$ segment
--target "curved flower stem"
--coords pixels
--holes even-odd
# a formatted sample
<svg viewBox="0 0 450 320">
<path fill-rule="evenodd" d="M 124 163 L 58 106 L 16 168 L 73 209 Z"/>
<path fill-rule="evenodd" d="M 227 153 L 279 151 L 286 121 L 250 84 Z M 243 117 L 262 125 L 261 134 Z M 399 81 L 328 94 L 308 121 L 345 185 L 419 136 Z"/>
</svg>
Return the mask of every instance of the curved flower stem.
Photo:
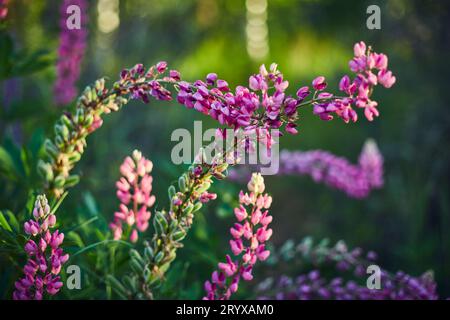
<svg viewBox="0 0 450 320">
<path fill-rule="evenodd" d="M 64 113 L 55 125 L 55 136 L 53 140 L 47 139 L 45 143 L 45 148 L 47 156 L 47 161 L 40 161 L 38 167 L 39 171 L 44 178 L 44 192 L 57 198 L 61 196 L 67 188 L 76 185 L 80 178 L 76 175 L 71 175 L 70 172 L 81 157 L 87 144 L 86 139 L 88 135 L 100 127 L 103 121 L 101 117 L 103 114 L 107 114 L 113 111 L 117 111 L 131 99 L 133 94 L 142 90 L 149 90 L 148 78 L 141 78 L 136 80 L 118 81 L 114 83 L 113 89 L 105 89 L 105 79 L 98 79 L 93 87 L 87 87 L 77 101 L 75 113 Z M 165 78 L 153 80 L 160 84 L 171 84 L 176 88 L 179 82 Z M 309 100 L 298 105 L 300 107 L 317 102 L 323 102 L 333 98 L 327 98 L 325 99 L 315 99 Z M 170 92 L 163 88 L 167 94 L 166 100 L 171 99 Z M 197 90 L 197 87 L 190 85 L 193 90 Z M 217 99 L 225 99 L 217 94 Z"/>
<path fill-rule="evenodd" d="M 88 135 L 100 127 L 103 121 L 100 116 L 118 110 L 132 99 L 132 94 L 141 90 L 149 90 L 148 79 L 143 78 L 131 81 L 117 81 L 111 90 L 105 88 L 105 79 L 100 79 L 96 81 L 94 87 L 87 87 L 77 102 L 75 112 L 71 113 L 65 112 L 57 122 L 55 126 L 55 136 L 53 140 L 47 139 L 45 143 L 45 148 L 48 160 L 39 162 L 38 169 L 41 174 L 44 178 L 44 191 L 49 194 L 58 198 L 63 194 L 66 188 L 76 185 L 80 178 L 76 175 L 71 175 L 70 172 L 81 157 L 87 144 L 86 139 Z M 168 84 L 177 85 L 176 81 L 165 79 L 157 79 L 156 82 L 163 84 Z M 172 99 L 170 95 L 165 100 Z M 190 87 L 197 89 L 194 85 Z"/>
<path fill-rule="evenodd" d="M 79 178 L 75 175 L 70 175 L 70 171 L 80 159 L 86 145 L 86 137 L 101 125 L 102 121 L 100 117 L 103 113 L 108 113 L 112 111 L 116 111 L 129 100 L 125 95 L 130 93 L 129 89 L 120 90 L 116 89 L 110 91 L 104 88 L 105 80 L 101 79 L 96 81 L 94 88 L 87 87 L 82 95 L 78 100 L 75 112 L 63 114 L 55 126 L 55 138 L 52 140 L 47 139 L 45 143 L 45 148 L 48 160 L 45 162 L 41 160 L 38 166 L 40 172 L 44 178 L 44 190 L 48 193 L 58 198 L 62 195 L 65 189 L 78 183 Z"/>
</svg>

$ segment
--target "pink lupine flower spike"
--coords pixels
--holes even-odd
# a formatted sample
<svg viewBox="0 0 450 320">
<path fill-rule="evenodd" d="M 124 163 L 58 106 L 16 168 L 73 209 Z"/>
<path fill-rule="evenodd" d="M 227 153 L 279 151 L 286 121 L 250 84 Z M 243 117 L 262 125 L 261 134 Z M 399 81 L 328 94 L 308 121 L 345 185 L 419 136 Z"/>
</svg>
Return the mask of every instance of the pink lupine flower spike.
<svg viewBox="0 0 450 320">
<path fill-rule="evenodd" d="M 138 232 L 144 232 L 148 227 L 151 213 L 148 209 L 154 205 L 156 199 L 154 195 L 151 195 L 153 178 L 149 173 L 152 171 L 153 163 L 144 157 L 140 151 L 135 150 L 131 157 L 126 157 L 120 168 L 122 176 L 116 184 L 117 190 L 117 196 L 121 202 L 119 211 L 115 213 L 113 222 L 110 225 L 115 240 L 122 239 L 124 224 L 128 226 L 131 231 L 130 236 L 130 240 L 135 243 L 138 239 Z"/>
<path fill-rule="evenodd" d="M 258 173 L 254 173 L 248 185 L 249 193 L 240 192 L 239 198 L 240 206 L 234 210 L 237 221 L 230 230 L 233 239 L 230 242 L 230 247 L 234 256 L 238 257 L 237 261 L 233 260 L 230 255 L 226 255 L 226 261 L 218 263 L 218 270 L 214 271 L 210 281 L 206 281 L 204 285 L 206 292 L 205 300 L 222 300 L 229 299 L 238 289 L 239 282 L 241 278 L 245 281 L 249 281 L 253 279 L 252 271 L 255 264 L 258 260 L 263 261 L 267 259 L 270 253 L 265 246 L 265 242 L 270 239 L 273 230 L 267 227 L 271 223 L 272 219 L 267 210 L 271 206 L 272 199 L 268 194 L 263 194 L 265 187 L 263 177 Z"/>
</svg>

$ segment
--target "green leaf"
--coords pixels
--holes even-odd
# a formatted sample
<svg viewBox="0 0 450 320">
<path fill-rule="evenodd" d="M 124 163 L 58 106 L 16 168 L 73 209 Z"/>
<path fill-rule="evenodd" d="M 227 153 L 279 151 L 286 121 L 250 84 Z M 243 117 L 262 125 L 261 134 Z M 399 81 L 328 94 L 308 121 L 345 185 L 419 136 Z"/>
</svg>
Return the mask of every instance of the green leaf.
<svg viewBox="0 0 450 320">
<path fill-rule="evenodd" d="M 31 168 L 30 164 L 31 162 L 30 156 L 31 156 L 29 152 L 26 148 L 22 148 L 20 154 L 23 167 L 25 174 L 26 178 L 30 176 Z"/>
<path fill-rule="evenodd" d="M 99 212 L 96 201 L 92 194 L 89 192 L 87 192 L 83 194 L 84 205 L 85 204 L 91 216 L 98 216 L 99 214 Z"/>
<path fill-rule="evenodd" d="M 119 281 L 112 275 L 107 275 L 106 280 L 106 281 L 114 290 L 122 299 L 127 299 L 127 291 L 120 281 Z"/>
<path fill-rule="evenodd" d="M 4 145 L 3 145 L 5 150 L 9 155 L 12 161 L 12 163 L 15 173 L 16 176 L 25 176 L 25 172 L 22 161 L 21 147 L 17 146 L 17 144 L 13 141 L 11 137 L 9 137 L 9 136 L 5 138 Z"/>
<path fill-rule="evenodd" d="M 15 215 L 15 214 L 8 210 L 3 213 L 7 216 L 9 224 L 13 229 L 15 232 L 19 232 L 20 230 L 20 225 Z"/>
<path fill-rule="evenodd" d="M 2 171 L 8 176 L 16 176 L 17 172 L 15 170 L 14 162 L 12 157 L 7 150 L 2 147 L 0 147 L 0 171 Z"/>
<path fill-rule="evenodd" d="M 68 239 L 73 241 L 77 246 L 81 248 L 85 246 L 85 245 L 82 239 L 79 234 L 73 231 L 66 233 Z"/>
<path fill-rule="evenodd" d="M 42 150 L 44 141 L 45 139 L 45 133 L 43 129 L 39 128 L 34 131 L 28 144 L 28 147 L 34 157 L 37 157 L 41 150 Z"/>
<path fill-rule="evenodd" d="M 3 213 L 4 212 L 0 212 L 0 226 L 4 229 L 9 231 L 12 232 L 12 229 L 5 217 Z"/>
</svg>

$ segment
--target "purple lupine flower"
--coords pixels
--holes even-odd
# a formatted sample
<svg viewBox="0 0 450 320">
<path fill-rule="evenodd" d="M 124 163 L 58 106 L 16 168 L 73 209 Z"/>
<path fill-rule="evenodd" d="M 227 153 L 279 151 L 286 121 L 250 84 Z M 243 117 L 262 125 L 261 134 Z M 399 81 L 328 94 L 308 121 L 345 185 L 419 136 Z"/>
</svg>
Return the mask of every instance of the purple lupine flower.
<svg viewBox="0 0 450 320">
<path fill-rule="evenodd" d="M 336 277 L 329 279 L 321 275 L 319 270 L 313 270 L 308 273 L 297 276 L 294 279 L 285 275 L 279 277 L 276 282 L 271 278 L 267 279 L 260 284 L 257 289 L 260 299 L 295 300 L 402 300 L 434 300 L 438 299 L 438 295 L 436 291 L 436 284 L 430 274 L 426 273 L 418 277 L 413 277 L 402 272 L 398 272 L 394 275 L 390 275 L 385 271 L 381 271 L 380 288 L 368 288 L 365 282 L 368 274 L 355 274 L 356 279 L 346 280 L 342 277 Z"/>
<path fill-rule="evenodd" d="M 104 88 L 105 80 L 100 78 L 93 87 L 87 87 L 79 99 L 78 108 L 87 114 L 87 118 L 64 114 L 61 120 L 69 125 L 59 126 L 57 135 L 51 145 L 61 154 L 74 147 L 78 154 L 83 153 L 85 134 L 90 133 L 102 125 L 101 115 L 117 110 L 130 99 L 139 99 L 148 104 L 151 96 L 159 100 L 172 100 L 172 92 L 165 86 L 172 85 L 177 92 L 177 101 L 190 109 L 196 110 L 210 116 L 221 124 L 235 130 L 240 129 L 246 134 L 256 133 L 257 140 L 266 146 L 268 152 L 282 132 L 275 130 L 284 127 L 285 131 L 292 134 L 297 134 L 298 108 L 310 105 L 325 120 L 333 119 L 331 112 L 356 121 L 358 116 L 354 110 L 345 106 L 355 102 L 363 107 L 363 99 L 353 97 L 358 83 L 363 84 L 358 87 L 359 91 L 367 89 L 361 76 L 346 88 L 346 80 L 342 81 L 341 88 L 346 91 L 347 97 L 337 97 L 329 93 L 315 91 L 312 99 L 305 101 L 310 92 L 309 87 L 301 87 L 297 92 L 296 98 L 285 93 L 289 83 L 283 77 L 276 64 L 272 64 L 268 71 L 263 64 L 257 75 L 252 75 L 249 79 L 249 87 L 237 86 L 234 91 L 230 89 L 227 82 L 217 78 L 216 74 L 209 74 L 205 80 L 198 80 L 191 83 L 181 80 L 180 73 L 173 70 L 168 75 L 161 72 L 169 70 L 165 62 L 161 62 L 146 70 L 142 64 L 137 64 L 132 68 L 121 72 L 119 81 L 115 82 L 112 90 Z M 56 187 L 55 180 L 59 175 L 66 179 L 74 163 L 61 164 L 51 161 L 39 163 L 40 173 L 47 179 L 46 184 L 57 197 L 62 194 L 64 187 Z M 378 55 L 371 57 L 369 65 L 383 70 L 387 63 L 387 57 Z M 59 149 L 59 139 L 66 141 L 67 130 L 78 137 L 69 142 L 70 148 L 64 143 L 64 151 Z M 378 112 L 374 101 L 366 101 L 365 112 L 373 115 Z M 324 88 L 325 79 L 318 77 L 313 84 L 320 89 Z M 368 75 L 367 83 L 375 83 L 373 75 Z M 381 80 L 389 85 L 393 83 L 392 78 Z M 53 159 L 54 155 L 48 153 L 49 158 Z M 383 78 L 390 76 L 382 74 Z"/>
<path fill-rule="evenodd" d="M 231 250 L 235 256 L 239 257 L 239 261 L 235 261 L 228 255 L 226 255 L 226 261 L 218 263 L 218 269 L 212 273 L 211 280 L 206 281 L 204 285 L 206 296 L 202 299 L 209 300 L 225 300 L 230 298 L 238 289 L 239 282 L 241 278 L 245 281 L 249 281 L 253 279 L 252 271 L 254 266 L 257 261 L 264 261 L 269 257 L 270 252 L 266 247 L 265 242 L 269 240 L 272 234 L 272 229 L 267 228 L 273 217 L 269 215 L 268 210 L 272 202 L 272 198 L 266 194 L 262 194 L 265 188 L 263 177 L 259 174 L 254 173 L 247 186 L 250 193 L 243 193 L 241 190 L 239 197 L 240 206 L 234 210 L 235 216 L 239 223 L 235 223 L 230 230 L 233 239 L 229 241 Z"/>
<path fill-rule="evenodd" d="M 363 198 L 367 197 L 372 189 L 382 188 L 383 184 L 383 158 L 376 144 L 373 140 L 368 140 L 364 145 L 357 165 L 352 164 L 344 158 L 333 155 L 329 152 L 320 150 L 304 151 L 294 151 L 282 150 L 280 153 L 280 167 L 278 175 L 310 175 L 316 183 L 322 182 L 332 188 L 344 191 L 348 196 L 356 198 Z M 244 166 L 230 170 L 229 177 L 231 180 L 240 181 L 247 178 L 251 171 L 255 171 L 253 167 Z"/>
<path fill-rule="evenodd" d="M 364 115 L 370 122 L 380 114 L 377 108 L 378 103 L 370 99 L 373 89 L 377 84 L 381 84 L 386 88 L 391 88 L 397 80 L 388 69 L 388 59 L 386 55 L 373 52 L 371 47 L 367 47 L 362 41 L 354 45 L 354 57 L 349 63 L 350 70 L 356 74 L 355 78 L 352 82 L 347 75 L 343 76 L 339 84 L 339 89 L 348 96 L 342 97 L 338 97 L 322 101 L 319 93 L 318 98 L 313 104 L 314 105 L 313 112 L 323 120 L 329 120 L 333 119 L 333 113 L 340 117 L 346 122 L 352 121 L 356 122 L 358 118 L 357 114 L 353 107 L 364 109 Z M 326 85 L 324 77 L 318 77 L 313 82 L 313 86 L 317 93 L 325 89 Z"/>
<path fill-rule="evenodd" d="M 324 90 L 327 86 L 327 84 L 325 80 L 325 77 L 321 76 L 320 76 L 316 78 L 315 78 L 312 83 L 314 89 L 320 91 Z"/>
<path fill-rule="evenodd" d="M 77 95 L 78 91 L 76 87 L 76 83 L 80 74 L 80 66 L 82 62 L 86 48 L 87 28 L 87 0 L 64 0 L 60 8 L 60 12 L 61 16 L 60 21 L 61 32 L 58 52 L 57 73 L 57 78 L 54 87 L 55 103 L 60 106 L 70 103 Z M 68 29 L 67 22 L 68 13 L 67 8 L 72 5 L 77 5 L 81 11 L 81 24 L 80 29 Z"/>
<path fill-rule="evenodd" d="M 379 150 L 375 141 L 371 139 L 367 140 L 359 157 L 359 165 L 360 169 L 364 172 L 369 184 L 371 188 L 380 188 L 384 185 L 383 172 L 383 164 L 384 160 Z"/>
<path fill-rule="evenodd" d="M 272 256 L 271 269 L 276 268 L 275 263 L 284 261 L 287 265 L 304 266 L 307 262 L 311 269 L 303 269 L 301 273 L 296 269 L 290 269 L 296 273 L 293 277 L 285 274 L 267 278 L 259 283 L 256 287 L 256 292 L 260 299 L 278 299 L 283 300 L 290 299 L 299 300 L 324 299 L 347 300 L 399 300 L 403 299 L 414 300 L 426 299 L 431 300 L 438 299 L 435 282 L 432 273 L 428 272 L 418 277 L 414 277 L 401 271 L 393 274 L 381 268 L 379 273 L 380 281 L 378 288 L 370 288 L 367 284 L 369 275 L 366 273 L 367 267 L 376 264 L 377 255 L 372 251 L 366 253 L 360 248 L 348 249 L 344 241 L 338 242 L 330 248 L 325 240 L 314 246 L 311 238 L 305 238 L 297 247 L 289 240 L 283 247 Z M 325 276 L 320 273 L 321 268 L 327 271 Z"/>
<path fill-rule="evenodd" d="M 24 277 L 15 282 L 15 290 L 13 294 L 13 299 L 18 300 L 29 300 L 33 299 L 42 300 L 46 292 L 50 295 L 54 295 L 59 291 L 63 284 L 59 275 L 62 265 L 68 260 L 69 255 L 64 253 L 60 247 L 65 235 L 57 230 L 53 233 L 49 230 L 54 227 L 56 222 L 56 216 L 51 212 L 45 195 L 38 195 L 33 212 L 34 218 L 24 223 L 25 234 L 31 235 L 24 248 L 29 260 L 24 267 Z"/>
<path fill-rule="evenodd" d="M 378 115 L 377 103 L 369 99 L 373 88 L 379 81 L 386 87 L 393 86 L 395 79 L 391 72 L 387 71 L 387 55 L 372 53 L 370 48 L 360 57 L 359 55 L 366 44 L 359 43 L 357 47 L 358 61 L 364 61 L 364 67 L 358 65 L 358 69 L 350 68 L 358 74 L 352 82 L 348 76 L 344 76 L 339 85 L 340 90 L 344 92 L 346 96 L 342 97 L 323 91 L 327 86 L 326 79 L 322 76 L 315 78 L 311 84 L 315 94 L 310 100 L 304 101 L 311 93 L 310 87 L 306 86 L 301 87 L 294 97 L 286 94 L 289 83 L 285 80 L 276 63 L 270 65 L 269 70 L 263 65 L 259 68 L 259 73 L 249 76 L 248 86 L 241 85 L 232 90 L 227 82 L 213 73 L 208 74 L 204 80 L 197 80 L 191 83 L 181 80 L 180 73 L 174 70 L 169 71 L 169 76 L 160 77 L 167 69 L 167 62 L 160 62 L 145 72 L 141 63 L 131 69 L 122 71 L 118 88 L 124 88 L 123 92 L 130 92 L 132 98 L 141 100 L 147 103 L 150 96 L 154 97 L 159 100 L 172 100 L 172 93 L 162 85 L 169 82 L 177 87 L 177 101 L 190 109 L 194 109 L 217 120 L 221 125 L 236 129 L 242 128 L 246 132 L 258 130 L 280 129 L 284 126 L 285 131 L 291 134 L 297 134 L 298 107 L 312 105 L 314 113 L 324 120 L 334 119 L 332 113 L 341 117 L 346 122 L 351 121 L 357 121 L 357 113 L 351 106 L 363 107 L 366 116 L 369 120 Z M 378 77 L 373 73 L 374 69 L 380 70 Z M 366 59 L 371 62 L 366 64 Z M 273 139 L 265 139 L 269 142 Z"/>
</svg>

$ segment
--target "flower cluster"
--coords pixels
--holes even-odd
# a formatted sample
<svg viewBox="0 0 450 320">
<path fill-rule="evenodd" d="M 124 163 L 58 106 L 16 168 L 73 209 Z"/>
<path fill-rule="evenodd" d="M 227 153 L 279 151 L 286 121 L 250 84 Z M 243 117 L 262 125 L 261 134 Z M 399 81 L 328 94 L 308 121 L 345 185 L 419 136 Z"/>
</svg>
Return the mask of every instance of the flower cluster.
<svg viewBox="0 0 450 320">
<path fill-rule="evenodd" d="M 365 142 L 362 151 L 360 155 L 358 160 L 360 169 L 365 175 L 370 189 L 371 188 L 380 188 L 384 185 L 383 172 L 383 166 L 384 160 L 382 154 L 381 154 L 375 141 L 370 139 Z"/>
<path fill-rule="evenodd" d="M 282 165 L 281 173 L 285 174 L 289 174 L 310 175 L 315 182 L 322 182 L 330 187 L 346 192 L 349 197 L 362 198 L 367 197 L 370 192 L 373 188 L 380 188 L 383 184 L 383 159 L 374 142 L 368 141 L 361 152 L 359 165 L 353 165 L 345 158 L 336 156 L 326 151 L 316 150 L 303 152 L 297 151 L 292 152 L 284 150 L 280 155 L 280 161 Z"/>
<path fill-rule="evenodd" d="M 256 287 L 261 299 L 272 298 L 282 300 L 309 300 L 324 299 L 347 300 L 404 300 L 425 299 L 429 300 L 438 299 L 436 291 L 436 284 L 433 279 L 432 274 L 426 273 L 418 277 L 414 277 L 400 271 L 393 275 L 380 268 L 380 289 L 368 289 L 366 282 L 368 276 L 366 272 L 367 267 L 376 263 L 376 254 L 370 251 L 365 254 L 359 247 L 349 251 L 343 241 L 339 241 L 335 246 L 330 248 L 323 242 L 313 248 L 310 238 L 307 238 L 295 248 L 291 244 L 282 250 L 287 264 L 297 266 L 295 271 L 298 272 L 299 261 L 295 261 L 295 256 L 299 254 L 301 262 L 313 264 L 313 270 L 297 276 L 294 278 L 284 275 L 266 279 Z M 342 275 L 330 279 L 321 275 L 319 267 L 331 266 Z"/>
<path fill-rule="evenodd" d="M 359 281 L 351 280 L 346 281 L 342 277 L 338 277 L 328 280 L 320 274 L 319 270 L 314 270 L 306 274 L 298 276 L 294 279 L 286 276 L 281 276 L 276 285 L 277 289 L 274 298 L 278 300 L 317 300 L 321 299 L 330 300 L 434 300 L 438 299 L 436 292 L 436 285 L 432 278 L 428 273 L 416 278 L 399 271 L 393 278 L 381 272 L 381 289 L 369 289 L 365 283 L 361 284 L 367 277 L 366 273 L 359 277 Z M 261 300 L 268 297 L 260 297 Z"/>
<path fill-rule="evenodd" d="M 263 177 L 259 174 L 254 173 L 248 185 L 249 194 L 241 191 L 239 197 L 240 206 L 234 210 L 235 215 L 238 222 L 229 230 L 233 238 L 230 242 L 231 250 L 235 256 L 239 256 L 239 261 L 235 261 L 227 254 L 226 261 L 218 264 L 219 270 L 213 272 L 211 281 L 206 281 L 204 286 L 206 291 L 205 300 L 229 299 L 232 294 L 237 291 L 240 279 L 247 281 L 253 280 L 252 272 L 254 264 L 258 261 L 265 261 L 271 253 L 266 248 L 265 242 L 272 236 L 272 230 L 267 227 L 271 223 L 272 219 L 267 210 L 271 206 L 272 198 L 266 194 L 262 194 L 265 188 Z"/>
<path fill-rule="evenodd" d="M 198 80 L 191 83 L 181 80 L 180 72 L 171 69 L 168 75 L 161 79 L 155 79 L 167 70 L 167 62 L 161 62 L 147 71 L 140 64 L 132 69 L 122 71 L 121 82 L 139 83 L 151 78 L 144 86 L 133 89 L 133 97 L 148 102 L 150 95 L 160 100 L 171 100 L 171 92 L 161 85 L 165 82 L 175 83 L 178 91 L 177 101 L 190 109 L 194 109 L 217 120 L 221 124 L 233 128 L 242 128 L 246 131 L 252 131 L 256 129 L 279 129 L 284 125 L 285 131 L 292 134 L 297 134 L 298 107 L 310 104 L 314 106 L 314 113 L 324 120 L 332 119 L 331 113 L 335 113 L 346 121 L 357 120 L 356 112 L 351 108 L 352 104 L 365 109 L 366 117 L 371 120 L 370 114 L 378 114 L 376 107 L 377 103 L 369 99 L 374 87 L 378 82 L 389 88 L 394 84 L 395 78 L 387 68 L 387 56 L 383 54 L 371 53 L 369 48 L 366 55 L 365 43 L 361 42 L 355 45 L 355 55 L 361 66 L 363 61 L 367 61 L 363 68 L 354 69 L 353 64 L 350 65 L 352 71 L 357 72 L 357 76 L 351 84 L 348 76 L 343 76 L 339 88 L 349 96 L 339 97 L 327 92 L 322 92 L 327 86 L 325 78 L 321 76 L 313 80 L 312 88 L 305 86 L 298 89 L 295 97 L 285 94 L 289 84 L 278 69 L 276 63 L 272 64 L 268 71 L 263 64 L 257 74 L 250 76 L 248 86 L 237 86 L 233 93 L 226 81 L 218 78 L 217 74 L 213 73 L 208 74 L 204 80 Z M 311 100 L 305 100 L 313 90 L 315 94 Z M 379 70 L 378 79 L 372 72 L 374 68 Z M 359 95 L 354 96 L 357 90 Z"/>
<path fill-rule="evenodd" d="M 311 93 L 310 87 L 303 87 L 298 90 L 295 98 L 285 94 L 288 84 L 279 71 L 276 64 L 272 64 L 269 71 L 262 65 L 259 74 L 251 76 L 249 80 L 249 87 L 238 86 L 233 94 L 226 81 L 217 78 L 216 74 L 211 73 L 203 80 L 199 80 L 189 83 L 181 80 L 180 72 L 173 70 L 169 70 L 166 62 L 162 61 L 146 70 L 141 63 L 130 69 L 122 70 L 119 81 L 115 82 L 112 89 L 106 89 L 104 79 L 97 80 L 94 87 L 87 87 L 77 102 L 75 114 L 65 113 L 55 127 L 56 139 L 46 141 L 47 162 L 39 162 L 39 171 L 45 180 L 45 190 L 59 198 L 66 188 L 75 185 L 78 181 L 78 176 L 70 175 L 70 171 L 80 159 L 86 144 L 86 137 L 102 125 L 102 115 L 119 109 L 131 99 L 138 99 L 147 103 L 151 97 L 160 100 L 172 100 L 172 92 L 165 87 L 171 85 L 178 91 L 177 98 L 178 102 L 188 107 L 209 115 L 220 123 L 233 128 L 242 128 L 246 133 L 263 132 L 256 137 L 269 147 L 273 141 L 270 129 L 277 129 L 284 126 L 285 131 L 293 134 L 297 133 L 296 124 L 298 107 L 313 105 L 316 111 L 319 103 L 338 104 L 342 102 L 340 98 L 323 92 L 316 96 L 318 92 L 326 87 L 325 79 L 321 76 L 312 82 L 316 91 L 311 100 L 305 100 Z M 324 120 L 328 120 L 328 116 L 321 116 Z M 340 113 L 345 118 L 345 112 Z M 357 100 L 348 98 L 349 101 Z"/>
<path fill-rule="evenodd" d="M 158 100 L 168 101 L 172 100 L 172 93 L 161 84 L 167 83 L 177 83 L 180 79 L 180 75 L 178 71 L 170 70 L 168 76 L 165 74 L 167 70 L 167 63 L 164 61 L 159 61 L 156 65 L 152 66 L 147 70 L 144 68 L 143 64 L 138 64 L 128 70 L 126 69 L 122 70 L 118 84 L 122 88 L 128 88 L 132 99 L 137 99 L 141 100 L 145 103 L 149 103 L 149 97 L 152 97 Z"/>
<path fill-rule="evenodd" d="M 116 184 L 117 190 L 117 196 L 121 202 L 119 211 L 115 213 L 113 222 L 110 225 L 114 235 L 114 239 L 117 240 L 121 238 L 123 233 L 123 224 L 127 225 L 131 229 L 130 240 L 135 243 L 138 239 L 138 231 L 143 232 L 148 228 L 151 212 L 147 210 L 155 204 L 155 196 L 151 195 L 153 178 L 150 174 L 153 167 L 153 163 L 144 157 L 140 151 L 134 150 L 131 157 L 126 157 L 123 163 L 120 167 L 120 171 L 122 176 Z M 132 227 L 136 224 L 136 228 Z"/>
<path fill-rule="evenodd" d="M 177 101 L 189 108 L 210 116 L 221 124 L 233 128 L 245 128 L 245 130 L 253 130 L 257 128 L 278 129 L 286 122 L 286 132 L 296 133 L 294 122 L 297 120 L 297 100 L 285 95 L 285 91 L 288 86 L 288 81 L 284 80 L 282 74 L 277 68 L 277 64 L 272 64 L 268 71 L 263 64 L 258 75 L 252 75 L 249 79 L 249 87 L 237 86 L 233 93 L 227 82 L 218 78 L 217 74 L 209 73 L 204 81 L 199 80 L 191 84 L 183 81 L 179 83 L 180 89 L 177 96 Z M 273 88 L 273 91 L 268 90 Z"/>
<path fill-rule="evenodd" d="M 292 134 L 297 134 L 298 107 L 312 104 L 314 114 L 319 115 L 322 120 L 330 120 L 334 117 L 330 113 L 335 113 L 346 122 L 357 122 L 357 115 L 352 106 L 353 105 L 363 109 L 368 120 L 372 121 L 374 115 L 378 117 L 377 102 L 370 100 L 373 88 L 378 82 L 389 89 L 396 81 L 391 71 L 387 70 L 387 56 L 383 54 L 372 53 L 370 47 L 366 51 L 366 45 L 362 42 L 355 44 L 355 57 L 350 64 L 350 69 L 358 74 L 352 83 L 348 76 L 344 76 L 340 82 L 339 87 L 347 96 L 339 97 L 324 91 L 327 86 L 325 78 L 321 76 L 313 80 L 312 87 L 304 86 L 297 90 L 296 97 L 286 95 L 285 91 L 289 84 L 278 69 L 276 64 L 272 64 L 268 70 L 262 64 L 259 74 L 253 75 L 249 78 L 249 87 L 238 86 L 233 94 L 226 81 L 219 79 L 215 73 L 209 74 L 204 81 L 199 80 L 192 84 L 181 82 L 177 100 L 189 108 L 193 108 L 218 120 L 220 124 L 225 124 L 230 127 L 237 128 L 242 127 L 246 130 L 252 130 L 256 128 L 278 129 L 285 125 L 285 131 Z M 314 97 L 310 100 L 305 100 L 314 90 Z M 378 70 L 378 76 L 373 75 L 374 69 Z"/>
<path fill-rule="evenodd" d="M 392 87 L 396 81 L 395 76 L 387 69 L 388 65 L 388 57 L 384 54 L 380 54 L 373 52 L 371 46 L 367 47 L 362 41 L 354 45 L 354 58 L 349 62 L 349 66 L 352 72 L 357 73 L 353 81 L 346 75 L 340 80 L 339 89 L 347 96 L 333 98 L 333 94 L 322 91 L 328 86 L 324 77 L 318 77 L 313 81 L 313 85 L 317 99 L 325 101 L 314 102 L 313 112 L 323 120 L 329 120 L 333 119 L 333 113 L 340 117 L 346 122 L 352 121 L 356 123 L 358 116 L 353 107 L 364 109 L 364 115 L 369 121 L 373 120 L 374 116 L 378 116 L 379 112 L 377 108 L 378 103 L 370 98 L 374 88 L 378 83 L 387 88 Z"/>
<path fill-rule="evenodd" d="M 41 195 L 37 197 L 33 211 L 33 218 L 24 224 L 25 234 L 32 236 L 27 242 L 25 246 L 25 250 L 28 256 L 28 260 L 24 268 L 24 277 L 15 282 L 15 290 L 12 297 L 17 300 L 23 300 L 34 299 L 41 300 L 46 292 L 50 295 L 54 295 L 59 291 L 63 284 L 60 279 L 59 275 L 62 265 L 68 260 L 69 255 L 64 253 L 60 247 L 65 235 L 57 230 L 52 233 L 50 229 L 54 227 L 56 223 L 56 216 L 51 212 L 45 195 Z"/>
<path fill-rule="evenodd" d="M 78 92 L 75 84 L 80 74 L 80 67 L 84 54 L 86 46 L 87 30 L 87 0 L 64 0 L 60 8 L 60 12 L 61 16 L 60 21 L 61 32 L 58 52 L 57 75 L 57 79 L 54 87 L 55 101 L 57 105 L 65 105 L 71 102 L 76 96 Z M 74 5 L 80 7 L 81 13 L 80 17 L 81 23 L 80 28 L 68 29 L 67 12 L 68 7 Z"/>
<path fill-rule="evenodd" d="M 8 4 L 9 0 L 0 0 L 0 22 L 1 22 L 5 20 L 8 14 Z"/>
<path fill-rule="evenodd" d="M 279 175 L 309 175 L 318 183 L 322 182 L 332 188 L 344 191 L 348 196 L 356 198 L 363 198 L 367 197 L 372 189 L 383 187 L 383 158 L 376 144 L 373 140 L 368 140 L 364 145 L 357 165 L 352 164 L 345 158 L 336 156 L 329 152 L 321 150 L 303 151 L 294 151 L 282 150 L 280 153 L 280 162 Z M 236 168 L 230 172 L 230 179 L 237 180 L 247 177 L 253 169 L 246 166 L 241 166 L 241 168 Z"/>
</svg>

